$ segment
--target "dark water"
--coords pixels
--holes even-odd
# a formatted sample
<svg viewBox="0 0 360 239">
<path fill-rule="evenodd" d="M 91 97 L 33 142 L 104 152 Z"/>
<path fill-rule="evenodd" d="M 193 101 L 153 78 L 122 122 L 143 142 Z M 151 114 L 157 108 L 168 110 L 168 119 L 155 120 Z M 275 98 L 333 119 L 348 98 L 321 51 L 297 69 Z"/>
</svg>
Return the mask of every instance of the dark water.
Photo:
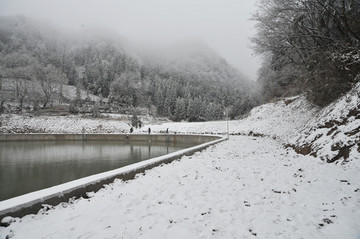
<svg viewBox="0 0 360 239">
<path fill-rule="evenodd" d="M 189 145 L 169 143 L 139 142 L 103 141 L 33 141 L 29 142 L 0 142 L 0 201 L 34 191 L 42 189 L 91 175 L 107 171 L 125 166 L 151 158 L 167 154 L 182 149 L 193 146 Z"/>
</svg>

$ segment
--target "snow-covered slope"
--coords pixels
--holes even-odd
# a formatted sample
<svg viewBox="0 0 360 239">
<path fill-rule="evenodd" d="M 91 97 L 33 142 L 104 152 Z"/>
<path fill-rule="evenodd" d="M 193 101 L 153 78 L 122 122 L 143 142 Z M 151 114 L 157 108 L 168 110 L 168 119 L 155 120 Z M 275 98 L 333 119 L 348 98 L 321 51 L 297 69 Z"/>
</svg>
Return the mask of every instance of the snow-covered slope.
<svg viewBox="0 0 360 239">
<path fill-rule="evenodd" d="M 244 119 L 229 121 L 229 133 L 235 135 L 239 134 L 244 135 L 267 136 L 276 139 L 281 142 L 286 144 L 295 136 L 296 136 L 306 123 L 314 117 L 318 111 L 318 109 L 307 101 L 304 96 L 283 99 L 273 103 L 268 103 L 252 109 L 248 117 Z M 185 133 L 206 133 L 225 134 L 227 131 L 227 125 L 226 121 L 217 121 L 213 122 L 180 123 L 167 123 L 160 125 L 151 126 L 152 130 L 158 131 L 164 131 L 168 128 L 170 132 Z"/>
<path fill-rule="evenodd" d="M 339 159 L 349 160 L 354 159 L 360 159 L 360 83 L 358 83 L 350 92 L 318 113 L 309 123 L 304 126 L 304 130 L 301 132 L 300 137 L 294 140 L 293 144 L 298 151 L 307 154 L 309 153 L 322 159 L 328 162 L 333 162 Z"/>
</svg>

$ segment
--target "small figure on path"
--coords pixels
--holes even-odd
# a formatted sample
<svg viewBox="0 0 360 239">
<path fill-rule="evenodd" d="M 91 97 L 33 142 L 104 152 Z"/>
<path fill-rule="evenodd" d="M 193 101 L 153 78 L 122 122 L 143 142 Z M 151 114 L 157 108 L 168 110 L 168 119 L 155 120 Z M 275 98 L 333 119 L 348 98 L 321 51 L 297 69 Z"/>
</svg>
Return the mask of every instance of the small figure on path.
<svg viewBox="0 0 360 239">
<path fill-rule="evenodd" d="M 134 129 L 133 128 L 132 126 L 130 129 L 130 133 L 132 133 Z"/>
<path fill-rule="evenodd" d="M 167 135 L 169 133 L 169 129 L 167 127 L 166 132 Z"/>
<path fill-rule="evenodd" d="M 140 129 L 142 126 L 140 121 L 139 126 Z"/>
<path fill-rule="evenodd" d="M 148 132 L 150 135 L 151 131 L 150 126 L 148 129 Z"/>
</svg>

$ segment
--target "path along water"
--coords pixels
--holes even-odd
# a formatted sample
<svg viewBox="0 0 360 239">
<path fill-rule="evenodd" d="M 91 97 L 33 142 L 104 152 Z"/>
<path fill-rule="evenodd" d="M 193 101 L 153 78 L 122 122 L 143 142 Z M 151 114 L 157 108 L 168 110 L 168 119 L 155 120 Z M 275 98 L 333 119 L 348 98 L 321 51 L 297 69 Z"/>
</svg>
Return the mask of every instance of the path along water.
<svg viewBox="0 0 360 239">
<path fill-rule="evenodd" d="M 52 210 L 42 210 L 36 215 L 29 215 L 17 220 L 8 227 L 0 227 L 0 239 L 9 235 L 13 238 L 195 238 L 334 238 L 359 238 L 360 234 L 359 224 L 360 220 L 360 199 L 359 160 L 343 165 L 328 164 L 314 157 L 300 155 L 269 138 L 262 138 L 231 136 L 229 141 L 222 142 L 192 156 L 186 156 L 169 164 L 151 169 L 131 180 L 125 182 L 118 180 L 95 193 L 91 194 L 91 198 L 78 200 L 58 205 Z"/>
<path fill-rule="evenodd" d="M 194 145 L 182 143 L 171 143 L 116 141 L 20 141 L 18 142 L 0 142 L 0 201 L 4 200 L 30 192 L 53 186 L 91 175 L 122 167 L 131 164 L 155 157 L 167 154 Z"/>
</svg>

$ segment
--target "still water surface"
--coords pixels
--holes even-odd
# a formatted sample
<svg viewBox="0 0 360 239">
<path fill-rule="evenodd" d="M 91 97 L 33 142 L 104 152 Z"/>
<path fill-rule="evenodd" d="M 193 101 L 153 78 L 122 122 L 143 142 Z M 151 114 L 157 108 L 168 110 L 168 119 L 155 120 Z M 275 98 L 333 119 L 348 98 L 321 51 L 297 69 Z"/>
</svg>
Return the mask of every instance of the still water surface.
<svg viewBox="0 0 360 239">
<path fill-rule="evenodd" d="M 182 149 L 193 146 L 188 144 L 171 143 L 141 142 L 106 141 L 26 141 L 22 142 L 0 142 L 0 201 L 24 194 L 81 178 L 87 176 L 107 171 L 125 166 L 151 158 L 167 154 Z"/>
</svg>

